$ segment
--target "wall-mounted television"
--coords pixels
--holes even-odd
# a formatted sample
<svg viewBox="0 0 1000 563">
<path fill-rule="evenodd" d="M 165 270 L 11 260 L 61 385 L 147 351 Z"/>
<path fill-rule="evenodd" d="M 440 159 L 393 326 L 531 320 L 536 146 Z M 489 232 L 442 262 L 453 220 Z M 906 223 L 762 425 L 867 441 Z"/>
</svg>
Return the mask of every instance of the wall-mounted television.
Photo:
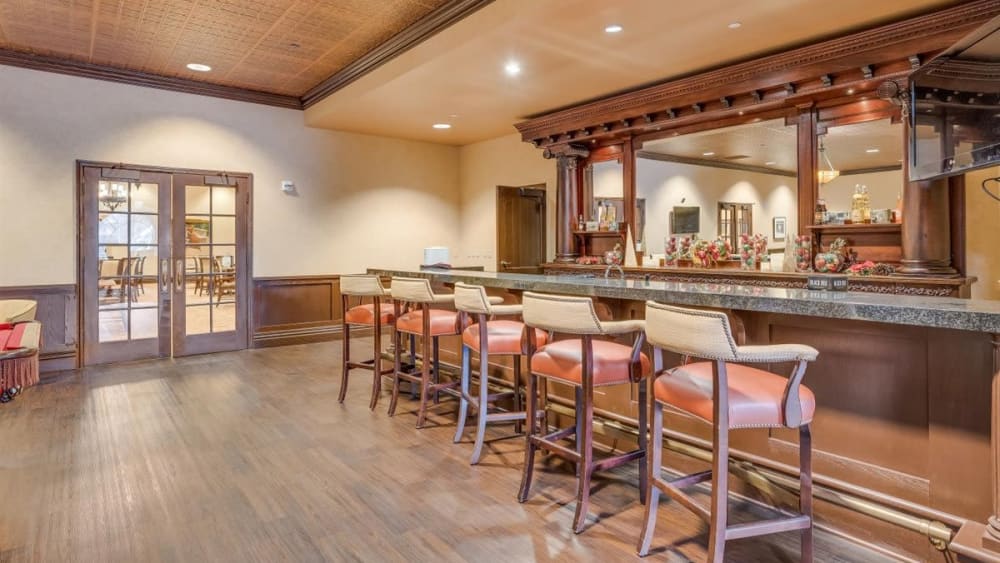
<svg viewBox="0 0 1000 563">
<path fill-rule="evenodd" d="M 909 119 L 910 123 L 909 176 L 910 181 L 926 180 L 964 173 L 974 169 L 1000 165 L 1000 15 L 927 63 L 909 76 Z"/>
<path fill-rule="evenodd" d="M 671 213 L 671 234 L 696 234 L 700 232 L 700 207 L 694 206 L 674 206 Z"/>
</svg>

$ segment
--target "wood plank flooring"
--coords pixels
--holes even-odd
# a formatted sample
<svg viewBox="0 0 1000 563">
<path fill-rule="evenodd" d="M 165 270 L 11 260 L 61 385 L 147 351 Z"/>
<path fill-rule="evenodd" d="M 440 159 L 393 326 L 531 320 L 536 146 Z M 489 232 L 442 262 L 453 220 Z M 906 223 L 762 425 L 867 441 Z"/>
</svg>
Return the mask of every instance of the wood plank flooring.
<svg viewBox="0 0 1000 563">
<path fill-rule="evenodd" d="M 512 428 L 495 426 L 481 465 L 469 466 L 471 431 L 462 444 L 453 444 L 454 404 L 441 405 L 423 431 L 414 430 L 416 402 L 402 394 L 396 418 L 386 416 L 387 395 L 374 413 L 367 409 L 370 375 L 357 370 L 344 405 L 338 405 L 340 343 L 323 343 L 93 368 L 59 375 L 0 408 L 0 562 L 219 561 L 640 561 L 633 553 L 643 509 L 638 500 L 634 467 L 597 477 L 588 531 L 576 536 L 570 529 L 574 508 L 574 480 L 570 467 L 540 462 L 531 499 L 525 504 L 516 503 L 523 449 L 522 439 L 502 439 Z M 708 529 L 694 514 L 663 500 L 652 561 L 703 561 Z M 730 542 L 726 561 L 798 561 L 798 534 Z M 879 562 L 885 558 L 822 532 L 817 532 L 817 560 Z M 742 507 L 733 511 L 737 522 L 760 509 Z M 356 355 L 362 358 L 371 341 L 356 339 Z"/>
</svg>

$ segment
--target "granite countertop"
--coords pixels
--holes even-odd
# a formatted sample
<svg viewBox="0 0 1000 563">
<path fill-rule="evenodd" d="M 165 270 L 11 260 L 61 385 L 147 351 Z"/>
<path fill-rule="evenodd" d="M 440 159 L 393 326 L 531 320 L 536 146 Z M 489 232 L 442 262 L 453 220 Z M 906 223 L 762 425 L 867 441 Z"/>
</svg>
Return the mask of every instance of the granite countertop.
<svg viewBox="0 0 1000 563">
<path fill-rule="evenodd" d="M 424 277 L 447 283 L 462 282 L 496 288 L 635 300 L 652 300 L 664 303 L 868 321 L 996 333 L 1000 333 L 1000 301 L 966 299 L 943 297 L 923 297 L 850 292 L 827 292 L 730 284 L 651 281 L 587 275 L 542 275 L 430 269 L 419 271 L 370 268 L 368 272 L 387 276 Z"/>
</svg>

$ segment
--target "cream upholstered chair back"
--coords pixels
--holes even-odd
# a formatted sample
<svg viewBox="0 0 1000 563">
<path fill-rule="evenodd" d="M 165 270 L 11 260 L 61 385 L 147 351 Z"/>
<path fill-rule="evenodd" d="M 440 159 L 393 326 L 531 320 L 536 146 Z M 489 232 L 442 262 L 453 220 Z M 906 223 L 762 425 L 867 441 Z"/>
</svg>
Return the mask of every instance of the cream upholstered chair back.
<svg viewBox="0 0 1000 563">
<path fill-rule="evenodd" d="M 420 278 L 392 277 L 391 288 L 390 288 L 393 298 L 402 301 L 417 303 L 430 303 L 435 301 L 435 297 L 429 279 Z"/>
<path fill-rule="evenodd" d="M 654 346 L 687 356 L 714 360 L 737 361 L 738 351 L 727 316 L 721 312 L 697 310 L 678 307 L 647 301 L 645 316 L 647 340 Z"/>
<path fill-rule="evenodd" d="M 378 275 L 345 275 L 340 277 L 340 290 L 342 294 L 357 296 L 385 296 L 386 292 L 382 285 Z"/>
<path fill-rule="evenodd" d="M 594 308 L 592 299 L 585 297 L 578 297 L 547 295 L 530 292 L 524 292 L 523 297 L 523 317 L 525 324 L 531 327 L 554 332 L 573 334 L 605 334 L 604 330 Z"/>
<path fill-rule="evenodd" d="M 459 282 L 455 284 L 454 291 L 455 307 L 460 311 L 472 314 L 484 314 L 489 315 L 493 314 L 493 309 L 485 290 L 484 286 L 472 285 Z"/>
<path fill-rule="evenodd" d="M 11 299 L 9 300 L 0 300 L 0 323 L 13 323 L 18 322 L 31 321 L 35 319 L 37 308 L 37 302 L 33 300 L 17 299 Z"/>
</svg>

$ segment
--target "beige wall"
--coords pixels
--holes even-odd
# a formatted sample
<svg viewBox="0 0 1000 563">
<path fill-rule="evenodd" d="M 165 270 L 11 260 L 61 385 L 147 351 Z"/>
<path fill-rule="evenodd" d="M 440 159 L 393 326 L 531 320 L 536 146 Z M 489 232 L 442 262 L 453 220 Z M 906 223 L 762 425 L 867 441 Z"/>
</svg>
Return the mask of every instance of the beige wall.
<svg viewBox="0 0 1000 563">
<path fill-rule="evenodd" d="M 788 236 L 797 232 L 797 178 L 737 170 L 638 158 L 636 169 L 636 185 L 637 197 L 646 199 L 646 221 L 645 236 L 650 252 L 654 254 L 662 253 L 665 237 L 669 236 L 669 215 L 674 206 L 700 206 L 700 229 L 699 238 L 712 240 L 717 237 L 718 202 L 753 203 L 753 232 L 768 236 L 771 247 L 784 247 Z M 772 241 L 772 221 L 774 217 L 786 217 L 786 241 Z"/>
<path fill-rule="evenodd" d="M 859 174 L 842 175 L 830 182 L 819 187 L 819 196 L 825 200 L 828 211 L 833 212 L 850 212 L 852 203 L 852 197 L 857 184 L 867 186 L 870 197 L 872 209 L 896 209 L 897 199 L 902 196 L 903 180 L 902 170 L 893 170 L 888 171 Z"/>
<path fill-rule="evenodd" d="M 1000 201 L 991 198 L 982 191 L 982 182 L 987 178 L 1000 176 L 1000 166 L 966 173 L 966 229 L 967 239 L 966 246 L 968 275 L 977 277 L 978 281 L 972 287 L 973 298 L 1000 300 Z M 989 186 L 994 194 L 998 193 L 996 182 Z"/>
<path fill-rule="evenodd" d="M 556 166 L 555 161 L 542 158 L 542 151 L 527 143 L 521 142 L 519 134 L 513 134 L 461 147 L 459 161 L 462 216 L 460 226 L 460 244 L 452 251 L 453 263 L 463 265 L 481 265 L 490 270 L 496 270 L 496 189 L 497 185 L 516 186 L 545 183 L 547 190 L 547 253 L 550 260 L 555 254 L 555 198 Z"/>
<path fill-rule="evenodd" d="M 0 66 L 0 221 L 6 234 L 14 233 L 17 243 L 0 244 L 0 286 L 73 283 L 76 278 L 76 219 L 74 207 L 75 160 L 80 159 L 254 173 L 254 275 L 263 276 L 356 272 L 367 266 L 412 267 L 421 263 L 423 247 L 434 245 L 456 246 L 459 232 L 459 150 L 455 147 L 306 128 L 302 112 Z M 298 185 L 298 196 L 284 195 L 279 188 L 283 179 L 293 180 Z M 16 233 L 31 233 L 34 237 L 18 237 Z"/>
</svg>

